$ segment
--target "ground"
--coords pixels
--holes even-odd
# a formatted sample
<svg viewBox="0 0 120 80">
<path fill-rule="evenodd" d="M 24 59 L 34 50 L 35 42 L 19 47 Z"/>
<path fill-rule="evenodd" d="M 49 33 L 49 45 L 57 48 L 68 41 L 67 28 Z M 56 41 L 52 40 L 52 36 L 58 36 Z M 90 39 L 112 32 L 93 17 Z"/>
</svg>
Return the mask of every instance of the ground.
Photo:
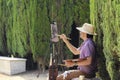
<svg viewBox="0 0 120 80">
<path fill-rule="evenodd" d="M 43 72 L 45 73 L 39 73 L 41 74 L 37 73 L 40 72 L 36 70 L 34 71 L 27 71 L 23 73 L 12 75 L 11 76 L 1 73 L 0 74 L 0 80 L 48 80 L 48 75 L 49 75 L 48 71 Z M 94 80 L 102 80 L 100 79 L 94 78 L 96 79 L 91 79 Z M 60 74 L 64 72 L 58 72 Z M 36 76 L 39 74 L 39 77 Z M 86 80 L 88 80 L 87 78 Z"/>
<path fill-rule="evenodd" d="M 11 76 L 1 73 L 0 74 L 0 80 L 48 80 L 48 71 L 44 71 L 46 72 L 40 74 L 39 77 L 37 77 L 38 73 L 38 71 L 26 71 L 26 72 L 18 74 L 12 75 Z"/>
</svg>

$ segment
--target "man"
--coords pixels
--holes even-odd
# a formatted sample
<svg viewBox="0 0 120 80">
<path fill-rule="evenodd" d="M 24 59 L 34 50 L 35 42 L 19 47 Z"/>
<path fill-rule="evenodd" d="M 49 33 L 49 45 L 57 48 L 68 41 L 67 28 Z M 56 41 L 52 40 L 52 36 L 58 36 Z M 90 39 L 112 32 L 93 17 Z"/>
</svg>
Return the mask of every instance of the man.
<svg viewBox="0 0 120 80">
<path fill-rule="evenodd" d="M 65 34 L 60 35 L 60 38 L 64 41 L 66 45 L 73 54 L 78 55 L 79 55 L 79 59 L 80 60 L 76 61 L 65 60 L 65 64 L 67 67 L 78 66 L 77 70 L 72 70 L 66 71 L 62 74 L 57 77 L 56 80 L 70 80 L 74 78 L 81 76 L 79 75 L 84 75 L 86 77 L 95 77 L 95 73 L 97 69 L 96 62 L 96 53 L 95 48 L 96 48 L 93 40 L 91 39 L 93 39 L 93 35 L 96 35 L 95 31 L 94 33 L 94 29 L 93 25 L 86 23 L 84 23 L 82 27 L 77 27 L 77 30 L 81 31 L 80 32 L 80 37 L 83 41 L 83 42 L 79 48 L 76 48 L 68 41 L 66 36 L 65 35 Z"/>
</svg>

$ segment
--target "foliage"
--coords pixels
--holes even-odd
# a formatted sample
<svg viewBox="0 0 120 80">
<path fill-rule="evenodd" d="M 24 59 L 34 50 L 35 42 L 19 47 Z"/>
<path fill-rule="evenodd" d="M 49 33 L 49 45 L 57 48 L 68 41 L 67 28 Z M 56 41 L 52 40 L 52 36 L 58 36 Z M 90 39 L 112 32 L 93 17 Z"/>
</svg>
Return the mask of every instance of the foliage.
<svg viewBox="0 0 120 80">
<path fill-rule="evenodd" d="M 6 5 L 4 0 L 0 0 L 0 53 L 4 55 L 6 55 L 7 51 L 6 38 L 6 27 L 9 25 L 6 24 L 7 18 L 9 14 L 8 15 L 9 10 L 8 12 L 6 8 L 8 7 L 4 7 L 8 5 Z"/>
<path fill-rule="evenodd" d="M 69 35 L 71 31 L 71 26 L 75 20 L 75 22 L 77 25 L 81 25 L 85 22 L 89 22 L 89 0 L 0 0 L 0 44 L 0 49 L 1 53 L 8 55 L 14 54 L 14 56 L 18 56 L 23 57 L 28 54 L 31 53 L 32 53 L 34 58 L 41 56 L 45 57 L 45 55 L 49 56 L 50 50 L 50 39 L 51 37 L 50 24 L 52 21 L 56 21 L 57 22 L 58 32 L 60 34 L 64 33 L 65 34 L 69 37 Z M 61 57 L 64 57 L 66 55 L 70 55 L 66 53 L 70 53 L 63 42 L 61 41 L 57 42 L 59 43 L 55 43 L 56 49 L 58 53 Z"/>
<path fill-rule="evenodd" d="M 120 31 L 119 26 L 120 26 L 119 21 L 120 21 L 119 17 L 120 19 L 119 13 L 120 15 L 120 1 L 118 0 L 107 0 L 109 1 L 103 0 L 104 1 L 99 0 L 95 1 L 97 0 L 91 0 L 90 5 L 91 11 L 90 15 L 91 21 L 96 27 L 96 29 L 98 33 L 98 37 L 96 38 L 98 45 L 98 49 L 99 47 L 98 51 L 99 55 L 102 55 L 100 56 L 101 65 L 102 65 L 100 69 L 101 73 L 101 78 L 102 76 L 103 80 L 108 80 L 110 78 L 112 80 L 118 80 L 118 78 L 120 74 L 119 69 L 120 69 L 119 66 L 120 61 L 119 59 L 120 55 L 119 52 L 120 54 L 119 47 L 119 37 L 120 39 L 119 35 Z M 101 70 L 105 70 L 106 69 L 109 75 L 110 76 L 104 77 L 106 74 L 107 73 Z M 103 67 L 104 63 L 106 66 Z M 105 61 L 105 63 L 101 62 L 104 61 Z M 105 59 L 104 57 L 105 55 Z"/>
</svg>

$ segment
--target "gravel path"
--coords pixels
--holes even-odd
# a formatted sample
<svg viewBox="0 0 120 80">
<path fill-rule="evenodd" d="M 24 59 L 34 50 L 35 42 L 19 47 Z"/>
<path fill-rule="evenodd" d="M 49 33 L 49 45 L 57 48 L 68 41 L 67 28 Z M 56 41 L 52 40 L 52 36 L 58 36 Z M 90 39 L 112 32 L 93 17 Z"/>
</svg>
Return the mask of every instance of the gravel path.
<svg viewBox="0 0 120 80">
<path fill-rule="evenodd" d="M 45 72 L 39 75 L 39 77 L 37 77 L 38 73 L 38 71 L 26 71 L 26 72 L 14 75 L 10 76 L 5 74 L 0 73 L 0 80 L 48 80 L 48 71 Z"/>
</svg>

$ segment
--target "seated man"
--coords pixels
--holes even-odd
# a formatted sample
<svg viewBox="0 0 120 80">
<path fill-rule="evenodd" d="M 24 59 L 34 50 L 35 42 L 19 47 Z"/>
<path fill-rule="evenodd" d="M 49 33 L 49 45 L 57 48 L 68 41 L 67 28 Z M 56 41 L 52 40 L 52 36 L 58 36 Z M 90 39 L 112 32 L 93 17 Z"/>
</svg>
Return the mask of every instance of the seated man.
<svg viewBox="0 0 120 80">
<path fill-rule="evenodd" d="M 93 40 L 93 35 L 97 35 L 96 34 L 94 31 L 94 27 L 90 24 L 86 23 L 81 27 L 77 27 L 77 28 L 80 32 L 80 38 L 83 39 L 84 42 L 83 42 L 79 48 L 76 48 L 71 44 L 70 43 L 67 39 L 67 36 L 66 38 L 65 34 L 60 35 L 60 38 L 64 41 L 66 45 L 73 54 L 78 55 L 79 55 L 79 57 L 78 61 L 75 61 L 65 60 L 65 64 L 67 67 L 78 66 L 77 70 L 72 70 L 66 71 L 62 74 L 58 76 L 57 76 L 56 80 L 70 80 L 74 78 L 79 77 L 81 75 L 85 75 L 83 76 L 91 78 L 89 77 L 95 77 L 95 73 L 97 69 L 96 58 L 96 49 L 95 44 Z"/>
</svg>

